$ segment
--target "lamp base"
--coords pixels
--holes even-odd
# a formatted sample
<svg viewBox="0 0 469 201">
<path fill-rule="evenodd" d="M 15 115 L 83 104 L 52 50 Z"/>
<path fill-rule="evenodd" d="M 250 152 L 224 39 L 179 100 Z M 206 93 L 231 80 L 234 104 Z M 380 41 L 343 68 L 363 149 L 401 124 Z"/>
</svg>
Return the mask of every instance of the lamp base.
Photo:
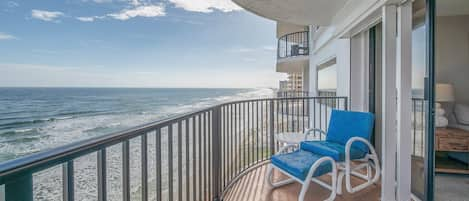
<svg viewBox="0 0 469 201">
<path fill-rule="evenodd" d="M 448 125 L 448 119 L 444 116 L 445 112 L 443 108 L 442 108 L 440 103 L 436 103 L 435 123 L 435 126 L 438 127 L 447 127 Z"/>
</svg>

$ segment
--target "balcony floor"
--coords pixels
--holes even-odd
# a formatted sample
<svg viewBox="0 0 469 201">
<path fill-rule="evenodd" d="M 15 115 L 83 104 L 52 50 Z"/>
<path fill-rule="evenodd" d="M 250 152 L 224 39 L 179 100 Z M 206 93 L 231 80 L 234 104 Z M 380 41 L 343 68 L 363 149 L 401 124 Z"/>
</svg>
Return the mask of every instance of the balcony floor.
<svg viewBox="0 0 469 201">
<path fill-rule="evenodd" d="M 292 184 L 269 191 L 268 184 L 265 183 L 265 177 L 267 170 L 267 165 L 264 165 L 243 176 L 227 193 L 224 199 L 226 201 L 296 201 L 301 188 L 299 183 Z M 365 200 L 370 201 L 379 200 L 380 192 L 380 185 L 377 184 L 354 194 L 351 194 L 346 192 L 342 195 L 337 195 L 335 201 L 363 201 Z M 305 197 L 305 201 L 323 201 L 330 195 L 330 191 L 327 190 L 315 183 L 311 183 L 308 191 Z M 275 182 L 286 177 L 276 170 L 274 173 Z M 354 184 L 362 181 L 357 179 L 352 179 L 352 183 Z M 328 181 L 329 176 L 324 176 L 321 180 Z M 345 192 L 345 185 L 343 185 L 343 189 Z"/>
</svg>

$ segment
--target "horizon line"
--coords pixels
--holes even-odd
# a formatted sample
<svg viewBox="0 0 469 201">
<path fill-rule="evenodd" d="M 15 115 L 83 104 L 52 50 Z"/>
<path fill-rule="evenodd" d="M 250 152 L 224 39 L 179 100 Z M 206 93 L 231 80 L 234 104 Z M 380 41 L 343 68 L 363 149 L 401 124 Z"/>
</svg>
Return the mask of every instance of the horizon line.
<svg viewBox="0 0 469 201">
<path fill-rule="evenodd" d="M 275 89 L 277 88 L 271 87 L 168 87 L 164 86 L 150 87 L 140 86 L 142 87 L 126 86 L 0 86 L 0 88 L 106 88 L 113 89 L 111 88 L 118 89 L 249 89 L 264 88 Z"/>
</svg>

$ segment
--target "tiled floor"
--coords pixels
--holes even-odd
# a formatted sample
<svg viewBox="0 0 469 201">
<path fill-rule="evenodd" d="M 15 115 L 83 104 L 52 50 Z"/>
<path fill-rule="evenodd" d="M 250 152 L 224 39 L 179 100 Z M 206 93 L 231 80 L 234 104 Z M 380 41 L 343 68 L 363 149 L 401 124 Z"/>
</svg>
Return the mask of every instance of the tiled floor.
<svg viewBox="0 0 469 201">
<path fill-rule="evenodd" d="M 264 165 L 246 175 L 237 182 L 227 193 L 224 199 L 226 201 L 296 201 L 301 187 L 300 184 L 296 183 L 292 184 L 272 190 L 269 190 L 269 188 L 265 181 L 265 176 L 267 169 L 267 165 Z M 366 189 L 353 194 L 345 193 L 342 195 L 337 195 L 335 201 L 374 201 L 379 200 L 380 192 L 380 186 L 379 184 L 373 185 Z M 311 183 L 310 188 L 306 194 L 305 201 L 321 201 L 329 197 L 329 191 L 321 187 L 315 183 Z M 286 178 L 280 172 L 276 171 L 274 175 L 275 180 Z M 329 181 L 329 176 L 324 176 L 321 180 Z M 352 183 L 361 182 L 359 179 L 352 179 Z M 346 191 L 344 185 L 343 187 L 344 191 Z"/>
</svg>

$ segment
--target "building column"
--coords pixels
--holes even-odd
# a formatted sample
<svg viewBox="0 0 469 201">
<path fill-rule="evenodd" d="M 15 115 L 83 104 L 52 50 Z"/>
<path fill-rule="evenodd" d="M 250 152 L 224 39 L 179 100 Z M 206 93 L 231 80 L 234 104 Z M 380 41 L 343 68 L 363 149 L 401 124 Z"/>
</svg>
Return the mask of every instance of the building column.
<svg viewBox="0 0 469 201">
<path fill-rule="evenodd" d="M 411 199 L 411 156 L 412 152 L 411 133 L 412 128 L 411 124 L 412 98 L 412 21 L 412 1 L 409 0 L 399 6 L 398 10 L 397 43 L 397 106 L 397 135 L 398 133 L 397 150 L 397 200 L 402 201 L 407 201 Z"/>
<path fill-rule="evenodd" d="M 314 31 L 312 30 L 315 30 L 313 26 L 309 26 L 309 68 L 308 72 L 309 74 L 308 79 L 309 85 L 308 89 L 310 97 L 311 96 L 317 96 L 318 92 L 317 91 L 317 81 L 318 77 L 317 66 L 315 61 L 314 52 L 315 48 L 314 37 Z"/>
<path fill-rule="evenodd" d="M 397 118 L 396 91 L 396 44 L 397 10 L 396 5 L 385 5 L 382 9 L 382 19 L 383 35 L 382 68 L 382 101 L 383 105 L 382 112 L 382 129 L 383 133 L 382 140 L 382 184 L 381 201 L 396 201 L 396 167 L 397 129 L 396 122 Z"/>
<path fill-rule="evenodd" d="M 309 63 L 304 67 L 302 75 L 302 81 L 303 87 L 302 85 L 303 91 L 309 92 L 310 78 L 309 79 L 310 75 L 310 70 L 309 65 L 310 67 Z"/>
</svg>

